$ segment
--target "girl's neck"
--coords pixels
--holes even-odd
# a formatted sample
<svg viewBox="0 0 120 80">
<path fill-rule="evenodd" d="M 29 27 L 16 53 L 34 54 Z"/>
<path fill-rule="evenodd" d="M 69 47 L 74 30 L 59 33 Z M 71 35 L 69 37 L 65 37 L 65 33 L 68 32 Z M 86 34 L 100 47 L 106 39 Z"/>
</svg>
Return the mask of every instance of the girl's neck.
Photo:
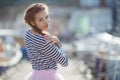
<svg viewBox="0 0 120 80">
<path fill-rule="evenodd" d="M 33 33 L 35 34 L 39 34 L 44 35 L 44 31 L 43 31 L 36 27 L 32 27 Z"/>
<path fill-rule="evenodd" d="M 44 35 L 49 33 L 46 31 L 38 31 L 37 29 L 37 31 L 33 29 L 32 30 L 31 32 L 34 34 L 39 34 Z"/>
</svg>

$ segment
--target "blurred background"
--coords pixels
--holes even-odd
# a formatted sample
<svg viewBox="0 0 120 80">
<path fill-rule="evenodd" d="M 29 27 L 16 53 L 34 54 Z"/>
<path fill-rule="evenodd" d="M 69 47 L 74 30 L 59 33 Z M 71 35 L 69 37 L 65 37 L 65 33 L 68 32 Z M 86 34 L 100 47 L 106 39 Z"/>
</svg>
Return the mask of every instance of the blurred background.
<svg viewBox="0 0 120 80">
<path fill-rule="evenodd" d="M 0 80 L 24 80 L 25 76 L 27 76 L 29 72 L 31 72 L 32 71 L 31 66 L 27 57 L 27 54 L 24 42 L 24 33 L 27 28 L 29 28 L 27 24 L 24 23 L 23 19 L 23 15 L 25 10 L 30 4 L 38 2 L 42 2 L 47 4 L 49 6 L 50 10 L 50 14 L 49 14 L 51 21 L 50 20 L 49 30 L 51 33 L 59 37 L 63 44 L 62 49 L 67 55 L 69 60 L 69 66 L 66 68 L 64 68 L 59 65 L 58 64 L 59 69 L 58 70 L 66 80 L 120 80 L 120 26 L 120 0 L 0 0 Z"/>
</svg>

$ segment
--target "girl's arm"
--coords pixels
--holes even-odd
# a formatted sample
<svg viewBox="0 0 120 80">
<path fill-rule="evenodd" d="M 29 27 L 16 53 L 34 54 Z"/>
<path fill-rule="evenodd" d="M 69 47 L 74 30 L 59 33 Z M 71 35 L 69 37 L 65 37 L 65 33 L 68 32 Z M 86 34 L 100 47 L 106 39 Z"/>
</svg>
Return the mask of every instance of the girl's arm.
<svg viewBox="0 0 120 80">
<path fill-rule="evenodd" d="M 67 58 L 65 53 L 62 52 L 59 48 L 54 45 L 50 45 L 53 43 L 47 42 L 47 44 L 46 42 L 42 48 L 42 53 L 47 56 L 49 57 L 54 61 L 62 65 L 63 67 L 68 66 L 68 58 Z"/>
</svg>

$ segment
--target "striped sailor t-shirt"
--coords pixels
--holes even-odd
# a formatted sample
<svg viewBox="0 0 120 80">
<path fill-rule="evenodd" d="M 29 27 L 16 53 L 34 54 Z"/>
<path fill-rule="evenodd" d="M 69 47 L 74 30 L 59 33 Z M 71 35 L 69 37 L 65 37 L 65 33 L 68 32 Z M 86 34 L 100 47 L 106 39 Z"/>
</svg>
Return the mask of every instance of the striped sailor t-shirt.
<svg viewBox="0 0 120 80">
<path fill-rule="evenodd" d="M 68 60 L 65 54 L 66 53 L 62 53 L 64 52 L 58 48 L 55 44 L 51 44 L 51 42 L 45 40 L 43 36 L 39 34 L 33 34 L 29 31 L 31 30 L 29 28 L 27 31 L 26 29 L 25 36 L 25 42 L 27 51 L 28 57 L 32 65 L 32 68 L 36 70 L 40 70 L 51 69 L 57 69 L 57 63 L 58 63 L 62 66 L 64 66 L 62 67 L 68 66 Z"/>
</svg>

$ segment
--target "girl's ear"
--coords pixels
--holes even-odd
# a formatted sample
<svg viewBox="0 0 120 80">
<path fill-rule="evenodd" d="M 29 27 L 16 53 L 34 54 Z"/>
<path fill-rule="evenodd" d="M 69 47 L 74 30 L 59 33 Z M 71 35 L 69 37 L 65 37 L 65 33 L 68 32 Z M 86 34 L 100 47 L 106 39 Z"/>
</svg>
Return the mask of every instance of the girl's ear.
<svg viewBox="0 0 120 80">
<path fill-rule="evenodd" d="M 32 21 L 30 22 L 32 26 L 35 26 L 35 23 Z"/>
</svg>

